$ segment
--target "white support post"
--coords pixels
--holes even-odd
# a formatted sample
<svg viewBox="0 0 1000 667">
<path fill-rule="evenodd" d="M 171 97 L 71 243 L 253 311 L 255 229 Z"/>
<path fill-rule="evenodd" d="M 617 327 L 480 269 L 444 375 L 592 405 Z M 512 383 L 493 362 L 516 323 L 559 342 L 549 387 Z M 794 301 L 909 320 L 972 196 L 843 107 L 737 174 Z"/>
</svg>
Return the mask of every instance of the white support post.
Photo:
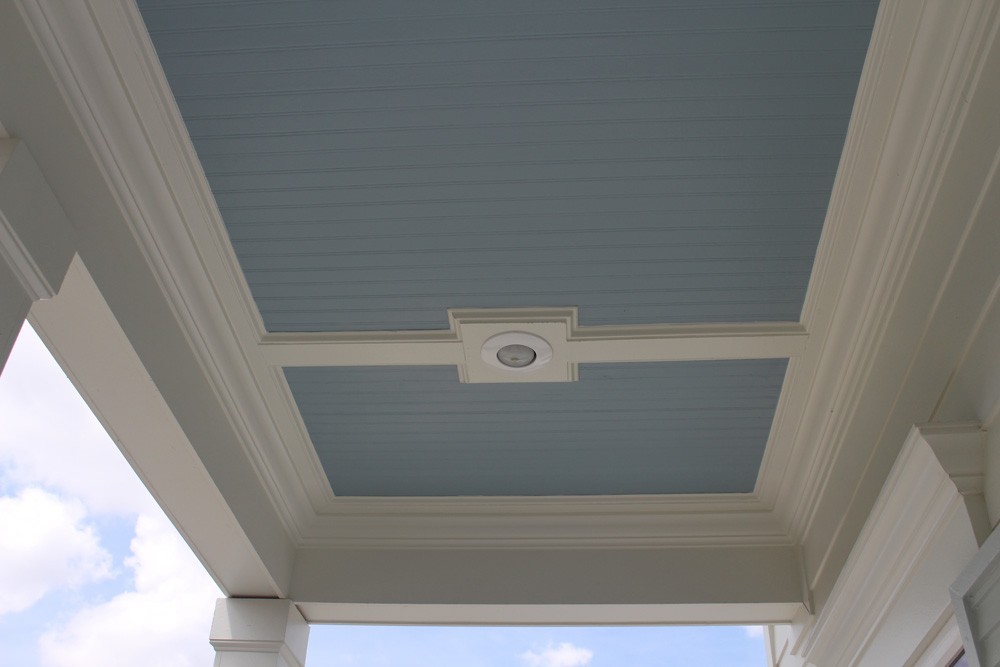
<svg viewBox="0 0 1000 667">
<path fill-rule="evenodd" d="M 217 652 L 214 667 L 304 667 L 309 631 L 309 626 L 292 601 L 279 599 L 241 598 L 222 598 L 217 601 L 211 632 L 210 642 Z"/>
<path fill-rule="evenodd" d="M 0 138 L 0 372 L 3 368 L 32 302 L 54 296 L 58 291 L 74 254 L 71 226 L 55 196 L 24 144 L 14 139 Z"/>
</svg>

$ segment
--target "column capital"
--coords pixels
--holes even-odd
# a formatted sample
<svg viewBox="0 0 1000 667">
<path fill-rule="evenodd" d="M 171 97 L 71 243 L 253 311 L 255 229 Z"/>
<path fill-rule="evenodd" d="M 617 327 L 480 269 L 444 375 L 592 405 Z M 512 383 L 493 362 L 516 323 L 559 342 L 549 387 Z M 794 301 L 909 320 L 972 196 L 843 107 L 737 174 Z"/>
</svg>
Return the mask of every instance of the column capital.
<svg viewBox="0 0 1000 667">
<path fill-rule="evenodd" d="M 210 636 L 210 642 L 217 652 L 215 667 L 304 667 L 309 630 L 309 626 L 292 601 L 283 599 L 243 598 L 222 598 L 217 601 Z"/>
</svg>

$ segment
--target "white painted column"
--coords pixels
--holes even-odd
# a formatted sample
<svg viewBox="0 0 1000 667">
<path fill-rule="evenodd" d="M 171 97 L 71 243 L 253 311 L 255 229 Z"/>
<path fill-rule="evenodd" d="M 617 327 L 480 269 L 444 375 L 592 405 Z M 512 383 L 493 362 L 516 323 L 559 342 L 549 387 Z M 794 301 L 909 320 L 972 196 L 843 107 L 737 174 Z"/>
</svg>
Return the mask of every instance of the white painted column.
<svg viewBox="0 0 1000 667">
<path fill-rule="evenodd" d="M 295 605 L 290 600 L 250 598 L 222 598 L 217 601 L 210 637 L 210 642 L 217 652 L 214 667 L 303 667 L 305 663 L 309 627 Z"/>
<path fill-rule="evenodd" d="M 74 254 L 73 230 L 59 203 L 24 144 L 15 139 L 0 138 L 0 372 L 33 301 L 52 297 L 58 292 Z"/>
</svg>

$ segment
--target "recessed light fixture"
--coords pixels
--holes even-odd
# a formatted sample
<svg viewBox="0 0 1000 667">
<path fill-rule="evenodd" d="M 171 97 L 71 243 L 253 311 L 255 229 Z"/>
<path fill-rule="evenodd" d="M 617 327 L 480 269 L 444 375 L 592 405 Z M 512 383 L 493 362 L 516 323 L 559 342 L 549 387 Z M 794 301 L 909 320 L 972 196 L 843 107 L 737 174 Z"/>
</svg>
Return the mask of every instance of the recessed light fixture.
<svg viewBox="0 0 1000 667">
<path fill-rule="evenodd" d="M 537 356 L 536 351 L 527 345 L 517 344 L 510 344 L 499 349 L 497 353 L 497 357 L 501 364 L 513 368 L 522 368 L 530 365 L 536 360 Z"/>
<path fill-rule="evenodd" d="M 513 331 L 494 335 L 485 341 L 481 350 L 481 356 L 484 362 L 496 368 L 511 372 L 529 372 L 539 369 L 550 361 L 553 355 L 551 345 L 544 339 L 534 334 Z"/>
</svg>

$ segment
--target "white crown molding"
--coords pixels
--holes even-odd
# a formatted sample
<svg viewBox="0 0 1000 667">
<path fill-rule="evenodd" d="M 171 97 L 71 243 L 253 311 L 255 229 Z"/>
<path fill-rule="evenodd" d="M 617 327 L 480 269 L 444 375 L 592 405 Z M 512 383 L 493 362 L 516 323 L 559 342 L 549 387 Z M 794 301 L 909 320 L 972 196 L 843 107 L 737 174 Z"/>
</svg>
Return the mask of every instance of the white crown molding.
<svg viewBox="0 0 1000 667">
<path fill-rule="evenodd" d="M 234 427 L 239 431 L 247 455 L 296 544 L 325 530 L 327 540 L 356 519 L 350 515 L 359 505 L 349 504 L 318 519 L 317 513 L 342 504 L 335 499 L 280 372 L 275 374 L 273 354 L 290 354 L 287 350 L 310 351 L 327 344 L 304 338 L 294 342 L 265 333 L 225 234 L 217 209 L 134 4 L 128 0 L 47 3 L 40 0 L 18 0 L 66 92 L 66 96 L 116 192 L 153 269 Z M 685 327 L 582 328 L 578 342 L 582 360 L 603 355 L 608 344 L 620 349 L 633 343 L 644 359 L 657 355 L 674 358 L 747 358 L 794 355 L 806 344 L 806 334 L 799 325 L 780 324 Z M 710 499 L 662 497 L 655 504 L 666 519 L 647 521 L 635 539 L 652 539 L 680 516 L 701 516 L 715 507 Z M 602 498 L 566 501 L 566 505 L 588 507 L 595 522 L 602 520 Z M 382 507 L 385 523 L 402 522 L 408 514 L 395 514 L 406 501 Z M 437 534 L 441 540 L 451 539 L 466 524 L 459 522 Z M 752 496 L 736 500 L 755 511 L 761 508 Z M 441 343 L 435 332 L 411 343 Z M 487 507 L 473 503 L 467 506 L 484 513 Z M 498 535 L 519 535 L 506 526 Z M 763 534 L 770 540 L 773 532 L 769 526 Z M 420 531 L 428 540 L 435 534 Z M 395 539 L 391 530 L 384 539 Z"/>
<path fill-rule="evenodd" d="M 788 643 L 791 654 L 811 665 L 902 664 L 926 643 L 926 636 L 935 634 L 951 614 L 947 586 L 977 551 L 983 531 L 990 530 L 984 514 L 968 511 L 969 478 L 983 476 L 985 434 L 977 424 L 914 426 L 827 602 L 817 616 L 810 617 L 794 629 Z M 878 662 L 876 655 L 896 657 Z"/>
<path fill-rule="evenodd" d="M 967 92 L 986 53 L 990 26 L 996 22 L 996 3 L 974 0 L 946 4 L 930 0 L 887 0 L 882 3 L 876 24 L 804 309 L 803 322 L 811 337 L 805 353 L 797 360 L 785 390 L 798 405 L 789 411 L 800 419 L 776 426 L 778 443 L 794 443 L 774 501 L 790 534 L 801 540 L 815 522 L 820 499 L 827 493 L 835 460 L 843 456 L 848 429 L 854 423 L 863 389 L 880 384 L 898 387 L 898 378 L 872 374 L 874 355 L 884 353 L 890 325 L 914 327 L 912 322 L 901 323 L 895 308 L 904 290 L 920 289 L 910 279 L 915 247 L 920 242 L 938 184 L 950 166 L 950 149 L 965 129 L 961 89 Z M 761 498 L 771 498 L 770 484 Z"/>
<path fill-rule="evenodd" d="M 232 424 L 240 432 L 246 454 L 295 542 L 332 539 L 346 530 L 360 540 L 450 539 L 489 513 L 489 502 L 444 501 L 444 515 L 410 516 L 410 498 L 382 505 L 334 498 L 277 365 L 294 365 L 335 358 L 334 348 L 376 356 L 401 343 L 397 359 L 428 351 L 440 359 L 453 359 L 453 342 L 443 334 L 423 332 L 405 339 L 266 335 L 224 232 L 219 214 L 134 4 L 128 0 L 47 3 L 42 0 L 19 0 L 65 89 L 79 121 L 129 215 L 132 231 L 144 250 Z M 934 175 L 924 171 L 928 154 L 939 155 L 946 146 L 961 66 L 979 42 L 963 45 L 962 22 L 984 14 L 983 2 L 968 1 L 970 16 L 931 0 L 885 0 L 880 13 L 804 311 L 803 324 L 631 329 L 588 327 L 575 343 L 579 359 L 720 358 L 711 355 L 790 356 L 791 360 L 756 492 L 732 502 L 743 509 L 721 520 L 733 522 L 723 533 L 738 535 L 743 511 L 755 513 L 777 508 L 782 522 L 760 521 L 754 539 L 803 534 L 829 481 L 829 469 L 842 448 L 842 420 L 849 419 L 857 387 L 868 380 L 865 367 L 906 266 L 914 231 L 901 222 L 905 213 L 923 201 L 917 196 Z M 687 521 L 704 520 L 719 508 L 714 499 L 665 497 L 652 500 L 649 520 L 633 528 L 637 543 L 661 536 Z M 524 506 L 551 521 L 590 511 L 591 528 L 612 523 L 605 518 L 615 499 L 568 500 L 557 511 L 528 499 Z M 530 539 L 538 526 L 500 526 L 494 535 Z M 912 146 L 914 137 L 931 136 L 927 145 Z M 633 358 L 617 358 L 623 349 L 634 349 Z M 610 512 L 616 521 L 633 509 Z M 924 63 L 931 53 L 945 63 Z M 927 33 L 930 25 L 951 27 Z"/>
<path fill-rule="evenodd" d="M 70 3 L 16 0 L 56 78 L 108 182 L 116 194 L 133 236 L 137 239 L 198 360 L 225 411 L 276 510 L 293 538 L 314 507 L 306 489 L 324 483 L 317 461 L 293 457 L 278 428 L 267 399 L 267 380 L 253 371 L 267 367 L 248 358 L 263 330 L 241 282 L 233 281 L 235 262 L 224 236 L 216 207 L 134 2 L 130 0 L 82 0 Z"/>
</svg>

